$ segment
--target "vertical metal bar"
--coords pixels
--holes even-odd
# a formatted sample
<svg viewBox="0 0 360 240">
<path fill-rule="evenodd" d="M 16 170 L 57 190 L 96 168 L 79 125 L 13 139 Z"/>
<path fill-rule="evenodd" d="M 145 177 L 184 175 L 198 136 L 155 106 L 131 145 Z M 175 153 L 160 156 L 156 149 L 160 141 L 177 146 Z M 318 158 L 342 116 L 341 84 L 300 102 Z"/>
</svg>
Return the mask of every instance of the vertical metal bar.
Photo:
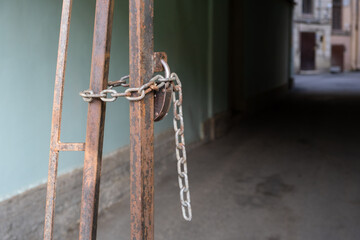
<svg viewBox="0 0 360 240">
<path fill-rule="evenodd" d="M 52 121 L 50 147 L 49 165 L 47 189 L 44 230 L 44 240 L 51 240 L 53 237 L 54 215 L 55 211 L 56 185 L 59 152 L 57 146 L 60 141 L 61 115 L 63 99 L 64 83 L 66 66 L 69 32 L 71 16 L 72 4 L 72 0 L 64 0 L 63 3 L 60 30 L 58 52 L 56 74 L 53 104 Z"/>
<path fill-rule="evenodd" d="M 98 206 L 99 198 L 100 176 L 102 157 L 103 138 L 105 114 L 105 103 L 98 99 L 94 99 L 89 105 L 88 110 L 86 139 L 84 161 L 82 195 L 79 238 L 81 240 L 96 240 Z M 96 7 L 94 32 L 90 84 L 90 89 L 97 93 L 106 88 L 108 80 L 111 38 L 113 14 L 114 0 L 96 0 Z"/>
<path fill-rule="evenodd" d="M 154 100 L 153 93 L 148 93 L 143 101 L 138 101 L 130 102 L 130 149 L 130 188 L 131 194 L 130 198 L 131 216 L 131 240 L 154 240 L 154 202 L 153 204 L 154 192 L 153 167 L 154 166 L 153 151 L 153 128 Z M 153 74 L 153 0 L 130 0 L 129 14 L 130 28 L 130 87 L 139 87 L 149 80 Z"/>
</svg>

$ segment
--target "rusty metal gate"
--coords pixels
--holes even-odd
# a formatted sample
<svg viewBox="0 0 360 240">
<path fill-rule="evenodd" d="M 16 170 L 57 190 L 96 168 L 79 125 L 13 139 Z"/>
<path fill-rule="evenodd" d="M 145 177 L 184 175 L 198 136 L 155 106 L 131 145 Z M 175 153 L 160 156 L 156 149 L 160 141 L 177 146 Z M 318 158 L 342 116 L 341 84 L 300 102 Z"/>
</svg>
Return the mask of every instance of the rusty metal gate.
<svg viewBox="0 0 360 240">
<path fill-rule="evenodd" d="M 72 0 L 63 0 L 54 95 L 51 138 L 44 232 L 44 239 L 49 240 L 53 239 L 57 172 L 59 151 L 85 151 L 79 235 L 79 239 L 84 240 L 96 239 L 100 178 L 102 155 L 106 102 L 113 102 L 119 97 L 123 97 L 129 100 L 130 104 L 130 162 L 131 240 L 154 240 L 154 155 L 153 150 L 154 132 L 153 127 L 154 121 L 161 120 L 166 114 L 173 99 L 176 153 L 182 212 L 185 220 L 191 220 L 191 207 L 187 171 L 182 108 L 182 98 L 181 83 L 176 73 L 171 73 L 167 63 L 167 57 L 165 53 L 153 53 L 153 0 L 129 0 L 130 75 L 113 82 L 108 82 L 110 53 L 114 0 L 96 0 L 94 32 L 90 80 L 90 89 L 79 93 L 88 104 L 87 126 L 85 143 L 64 143 L 60 141 L 62 107 L 66 64 L 72 4 Z M 113 90 L 117 86 L 130 87 L 123 93 Z M 165 77 L 158 75 L 153 77 L 154 72 L 165 71 Z M 129 84 L 125 81 L 129 77 Z"/>
</svg>

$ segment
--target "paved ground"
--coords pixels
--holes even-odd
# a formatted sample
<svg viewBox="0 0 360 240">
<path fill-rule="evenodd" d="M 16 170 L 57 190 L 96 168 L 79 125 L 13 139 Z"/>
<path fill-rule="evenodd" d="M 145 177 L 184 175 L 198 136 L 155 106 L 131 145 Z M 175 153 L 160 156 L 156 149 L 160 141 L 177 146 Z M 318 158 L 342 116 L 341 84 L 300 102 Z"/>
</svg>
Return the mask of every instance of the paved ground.
<svg viewBox="0 0 360 240">
<path fill-rule="evenodd" d="M 180 216 L 175 168 L 170 170 L 163 176 L 164 181 L 156 187 L 156 240 L 318 240 L 360 240 L 360 73 L 341 75 L 297 77 L 295 90 L 277 104 L 258 115 L 242 121 L 224 138 L 203 146 L 189 154 L 189 164 L 194 218 L 191 223 L 184 222 Z M 129 239 L 128 200 L 126 199 L 100 216 L 98 235 L 100 240 Z"/>
</svg>

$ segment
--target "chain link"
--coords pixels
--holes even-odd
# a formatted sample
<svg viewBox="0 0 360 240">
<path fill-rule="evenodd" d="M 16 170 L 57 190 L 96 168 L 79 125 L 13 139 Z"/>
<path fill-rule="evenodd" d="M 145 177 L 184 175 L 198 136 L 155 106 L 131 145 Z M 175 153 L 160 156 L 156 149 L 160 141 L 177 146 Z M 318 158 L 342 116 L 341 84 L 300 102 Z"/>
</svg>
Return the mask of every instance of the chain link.
<svg viewBox="0 0 360 240">
<path fill-rule="evenodd" d="M 152 91 L 157 91 L 161 88 L 165 86 L 166 83 L 173 81 L 176 79 L 171 77 L 167 78 L 160 75 L 156 75 L 148 82 L 140 87 L 136 88 L 129 88 L 124 91 L 126 92 L 118 92 L 112 88 L 115 87 L 120 86 L 124 87 L 128 87 L 130 85 L 126 81 L 130 76 L 125 76 L 121 78 L 121 79 L 117 81 L 109 82 L 107 89 L 103 90 L 99 93 L 95 93 L 91 90 L 86 90 L 79 93 L 83 100 L 87 102 L 92 102 L 96 98 L 101 100 L 105 102 L 113 102 L 120 97 L 124 97 L 130 101 L 138 101 L 144 99 L 145 95 Z"/>
<path fill-rule="evenodd" d="M 124 87 L 129 87 L 129 83 L 127 83 L 127 79 L 129 79 L 129 75 L 127 75 L 123 77 L 120 80 L 109 82 L 108 85 L 110 88 L 115 87 L 121 86 Z"/>
<path fill-rule="evenodd" d="M 180 191 L 180 200 L 183 218 L 190 222 L 192 218 L 192 214 L 188 176 L 187 162 L 184 133 L 184 126 L 182 105 L 183 99 L 181 81 L 176 73 L 172 73 L 166 77 L 161 75 L 157 75 L 154 77 L 147 83 L 137 88 L 129 88 L 124 91 L 126 92 L 118 92 L 111 88 L 119 86 L 128 87 L 130 86 L 126 81 L 130 76 L 123 76 L 120 80 L 111 82 L 108 83 L 108 88 L 97 94 L 91 90 L 87 90 L 80 92 L 80 96 L 87 102 L 91 102 L 95 98 L 99 99 L 105 102 L 112 102 L 120 97 L 124 97 L 130 101 L 138 101 L 143 99 L 146 95 L 148 93 L 152 91 L 157 91 L 164 86 L 167 87 L 171 81 L 174 87 L 172 95 L 174 119 L 173 120 L 175 135 L 177 167 L 178 175 L 178 180 Z"/>
<path fill-rule="evenodd" d="M 174 115 L 173 122 L 175 134 L 176 152 L 178 179 L 180 191 L 180 199 L 182 211 L 183 216 L 186 221 L 191 221 L 192 217 L 192 213 L 190 197 L 190 193 L 188 177 L 187 161 L 185 144 L 184 131 L 184 126 L 182 104 L 183 99 L 182 92 L 182 87 L 181 82 L 179 78 L 176 73 L 172 73 L 170 77 L 175 79 L 174 85 L 174 90 L 172 94 L 173 105 L 173 109 Z"/>
</svg>

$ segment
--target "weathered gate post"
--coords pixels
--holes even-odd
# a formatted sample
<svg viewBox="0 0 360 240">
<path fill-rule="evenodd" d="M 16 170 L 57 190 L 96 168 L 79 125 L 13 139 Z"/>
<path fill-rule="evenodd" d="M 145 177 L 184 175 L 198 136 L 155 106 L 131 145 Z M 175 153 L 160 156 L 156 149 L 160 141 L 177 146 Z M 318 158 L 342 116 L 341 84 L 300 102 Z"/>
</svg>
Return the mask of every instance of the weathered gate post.
<svg viewBox="0 0 360 240">
<path fill-rule="evenodd" d="M 81 207 L 80 222 L 80 229 L 79 240 L 96 240 L 98 207 L 99 197 L 100 177 L 102 156 L 105 114 L 105 103 L 99 99 L 95 99 L 88 105 L 88 110 L 84 164 Z M 109 67 L 111 39 L 113 15 L 114 0 L 96 0 L 95 20 L 93 44 L 91 69 L 90 80 L 90 88 L 97 92 L 101 91 L 107 87 Z"/>
<path fill-rule="evenodd" d="M 154 100 L 153 93 L 149 93 L 142 101 L 130 101 L 130 179 L 131 183 L 130 187 L 131 195 L 130 199 L 131 215 L 131 240 L 154 240 L 154 175 L 153 171 L 154 163 L 153 142 L 154 134 L 153 130 L 154 116 Z M 141 86 L 147 81 L 152 78 L 153 72 L 153 0 L 130 0 L 129 5 L 129 16 L 130 56 L 130 87 L 137 87 Z"/>
</svg>

